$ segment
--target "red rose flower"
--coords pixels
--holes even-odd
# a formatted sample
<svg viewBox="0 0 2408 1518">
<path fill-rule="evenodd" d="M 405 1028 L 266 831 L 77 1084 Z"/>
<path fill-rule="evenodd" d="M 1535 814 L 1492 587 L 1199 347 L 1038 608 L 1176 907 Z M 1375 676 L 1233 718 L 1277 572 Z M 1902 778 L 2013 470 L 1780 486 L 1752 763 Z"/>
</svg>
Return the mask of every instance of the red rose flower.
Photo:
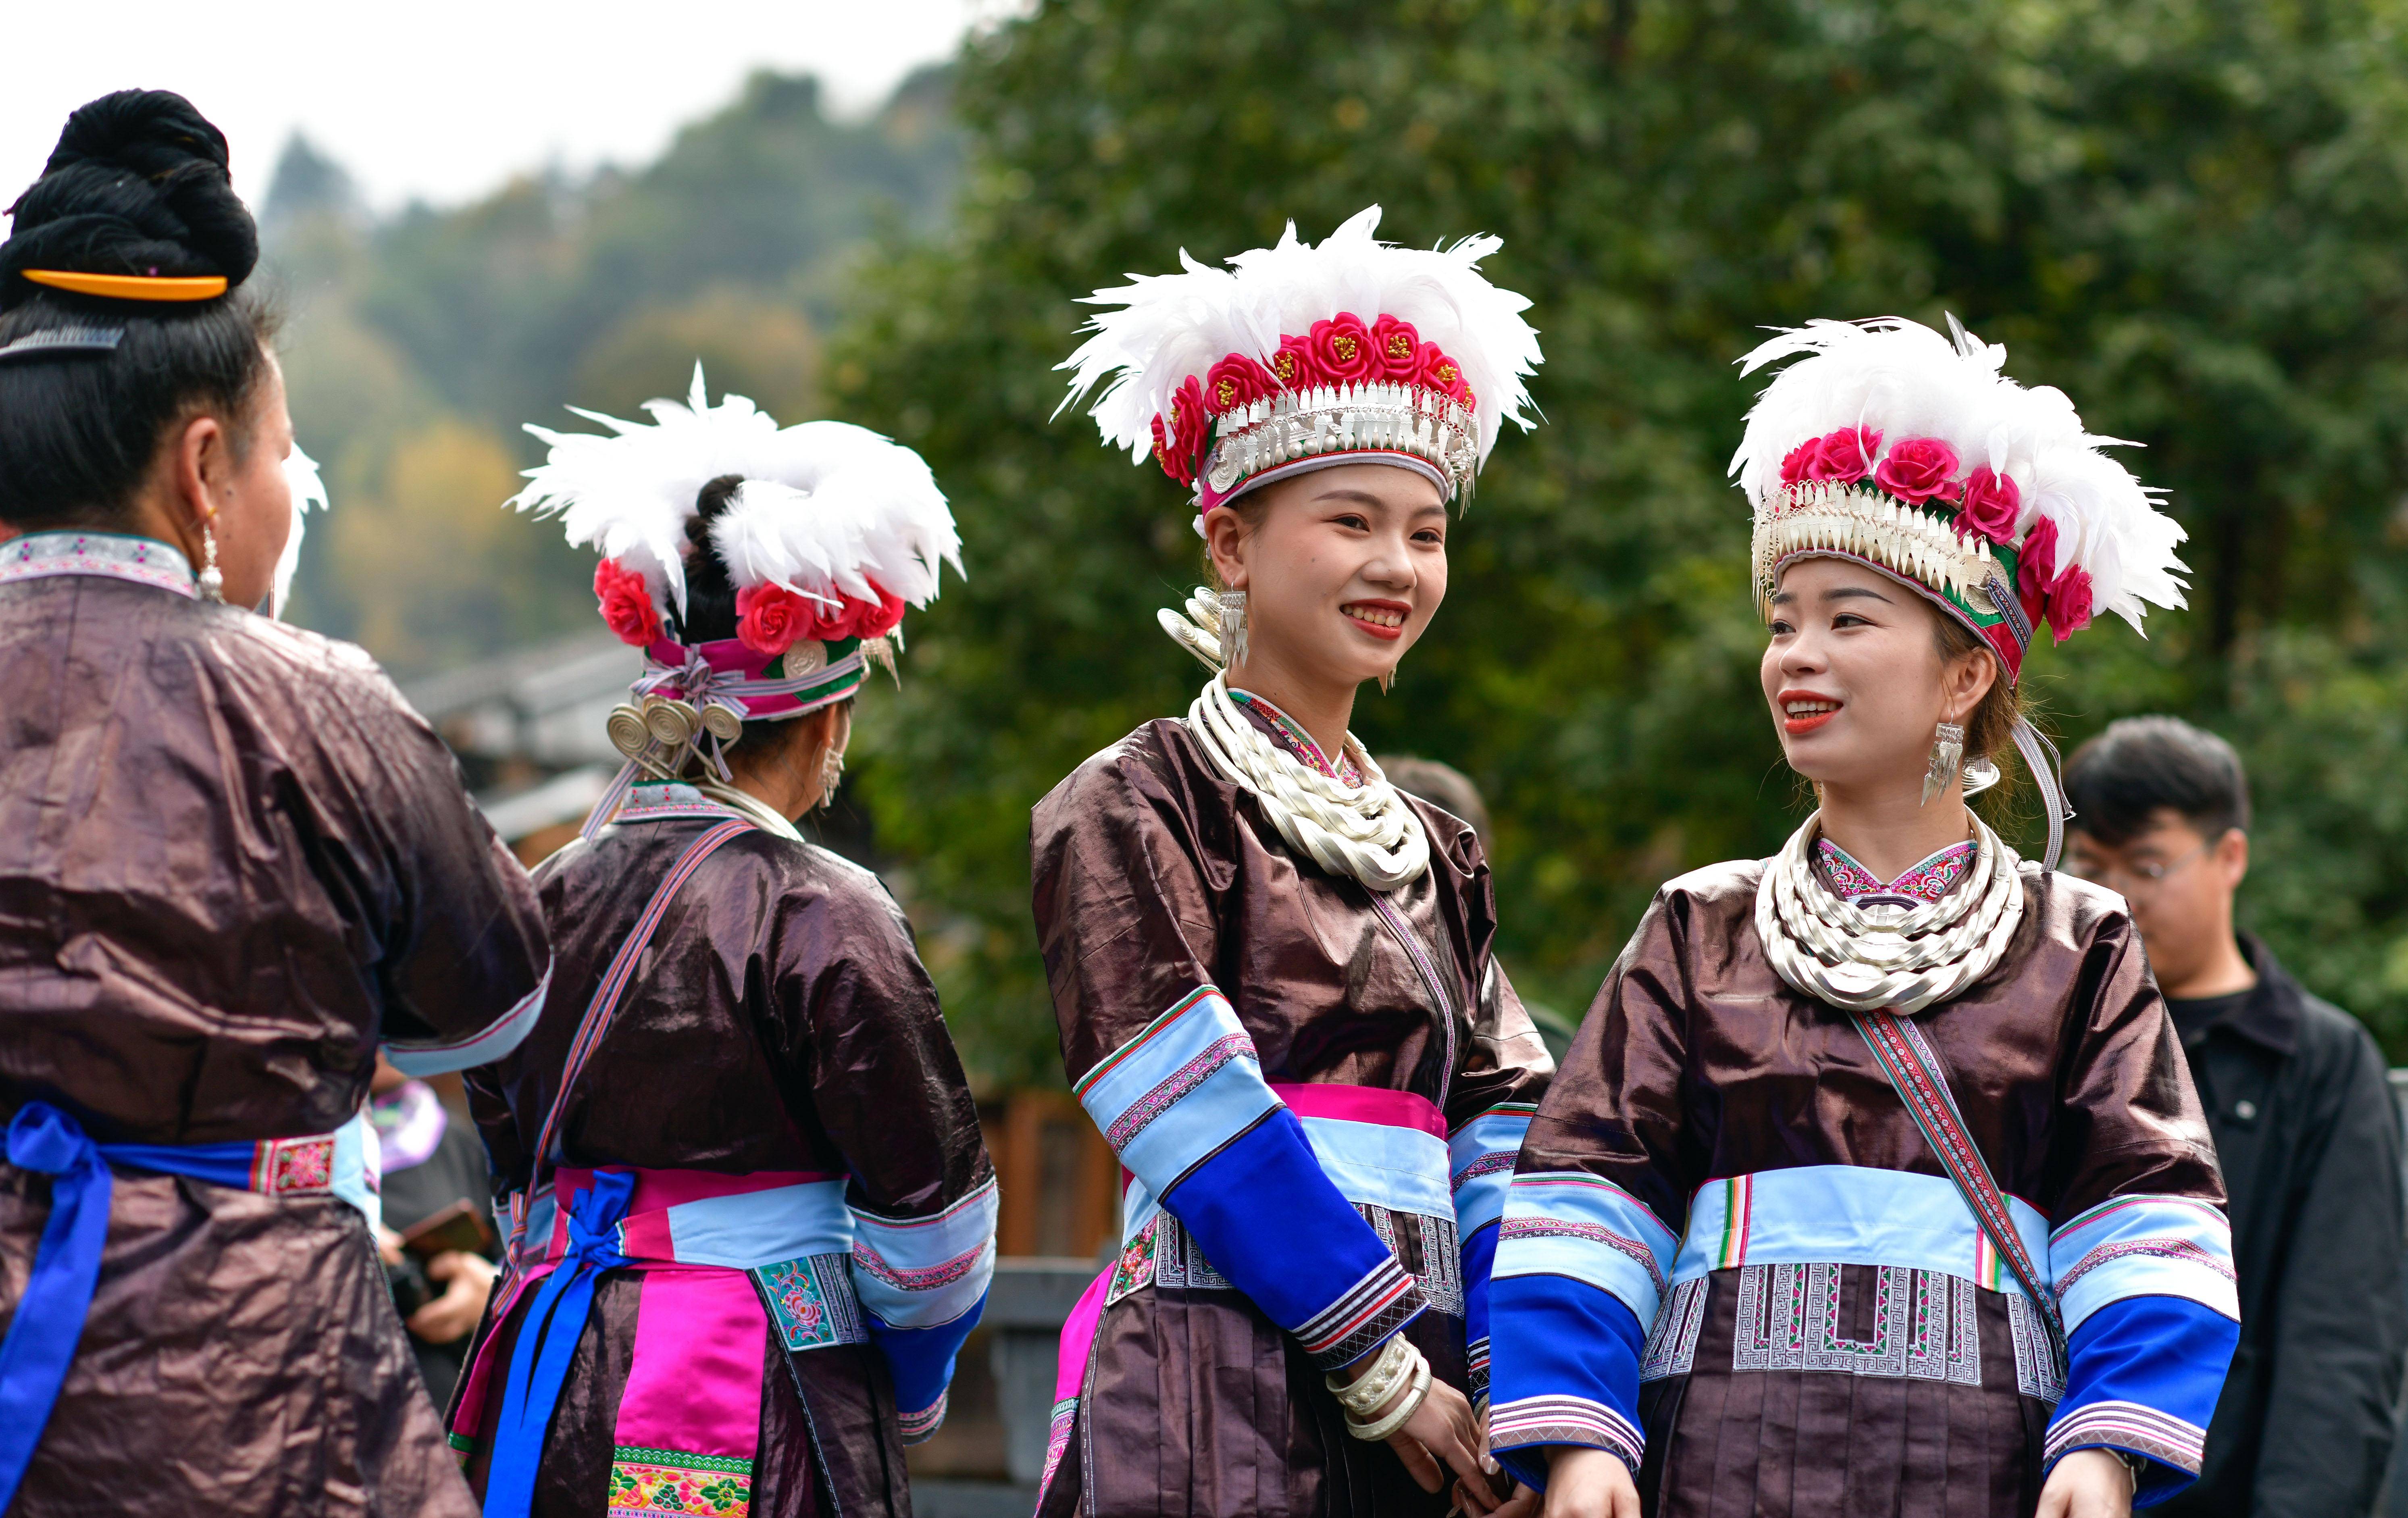
<svg viewBox="0 0 2408 1518">
<path fill-rule="evenodd" d="M 2053 518 L 2039 516 L 2017 553 L 2015 579 L 2017 596 L 2028 623 L 2036 629 L 2045 615 L 2047 594 L 2055 574 L 2058 533 Z"/>
<path fill-rule="evenodd" d="M 1224 357 L 1208 371 L 1203 380 L 1203 394 L 1212 415 L 1219 416 L 1264 398 L 1279 387 L 1275 379 L 1260 363 L 1235 353 Z"/>
<path fill-rule="evenodd" d="M 2011 544 L 2020 510 L 2020 489 L 2011 476 L 1999 475 L 1985 465 L 1972 470 L 1962 486 L 1959 527 L 1972 532 L 1997 544 Z"/>
<path fill-rule="evenodd" d="M 1879 451 L 1884 434 L 1862 428 L 1843 428 L 1816 439 L 1793 451 L 1793 456 L 1811 449 L 1800 461 L 1801 480 L 1851 483 L 1863 479 L 1870 470 L 1872 458 Z"/>
<path fill-rule="evenodd" d="M 1476 402 L 1458 365 L 1435 344 L 1426 342 L 1422 345 L 1417 382 L 1426 388 L 1449 396 L 1469 409 L 1475 408 Z"/>
<path fill-rule="evenodd" d="M 1781 467 L 1780 481 L 1784 486 L 1793 485 L 1804 480 L 1821 478 L 1814 471 L 1821 458 L 1824 439 L 1817 437 L 1800 443 L 1784 457 Z"/>
<path fill-rule="evenodd" d="M 2093 610 L 2093 581 L 2088 572 L 2078 567 L 2071 567 L 2052 581 L 2047 593 L 2046 614 L 2057 643 L 2061 643 L 2091 623 Z"/>
<path fill-rule="evenodd" d="M 646 647 L 662 637 L 662 619 L 642 574 L 624 568 L 615 559 L 604 559 L 598 563 L 593 584 L 606 623 L 624 642 L 637 647 Z"/>
<path fill-rule="evenodd" d="M 1275 381 L 1290 391 L 1298 391 L 1326 381 L 1306 338 L 1293 336 L 1283 337 L 1271 361 L 1269 367 Z"/>
<path fill-rule="evenodd" d="M 1933 499 L 1954 499 L 1955 492 L 1950 482 L 1960 462 L 1956 451 L 1949 444 L 1937 438 L 1922 437 L 1900 440 L 1872 473 L 1874 483 L 1892 496 L 1915 504 Z"/>
<path fill-rule="evenodd" d="M 903 600 L 871 582 L 878 597 L 874 603 L 845 597 L 847 609 L 852 612 L 850 636 L 867 639 L 880 637 L 891 633 L 898 626 L 906 609 Z"/>
<path fill-rule="evenodd" d="M 739 589 L 736 596 L 738 615 L 737 637 L 753 652 L 775 657 L 784 652 L 802 637 L 814 619 L 814 604 L 781 585 L 767 583 Z"/>
<path fill-rule="evenodd" d="M 1331 319 L 1313 322 L 1306 342 L 1326 383 L 1343 383 L 1365 381 L 1375 376 L 1375 360 L 1371 335 L 1360 319 L 1348 312 Z"/>
<path fill-rule="evenodd" d="M 1194 484 L 1198 455 L 1208 435 L 1209 416 L 1200 382 L 1191 375 L 1173 395 L 1168 418 L 1157 416 L 1153 424 L 1154 454 L 1167 473 L 1182 486 Z"/>
<path fill-rule="evenodd" d="M 1420 377 L 1423 345 L 1416 331 L 1411 324 L 1392 316 L 1383 315 L 1373 325 L 1370 333 L 1373 353 L 1373 378 L 1393 382 L 1412 382 Z"/>
</svg>

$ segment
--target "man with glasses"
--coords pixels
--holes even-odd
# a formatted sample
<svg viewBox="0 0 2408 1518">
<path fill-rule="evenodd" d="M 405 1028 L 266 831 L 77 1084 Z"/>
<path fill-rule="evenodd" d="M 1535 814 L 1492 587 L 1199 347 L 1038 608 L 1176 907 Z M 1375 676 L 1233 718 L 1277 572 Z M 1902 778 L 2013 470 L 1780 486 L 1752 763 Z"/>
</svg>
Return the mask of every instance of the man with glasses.
<svg viewBox="0 0 2408 1518">
<path fill-rule="evenodd" d="M 2372 1511 L 2390 1451 L 2408 1313 L 2403 1280 L 2401 1137 L 2377 1046 L 2356 1019 L 2300 988 L 2257 938 L 2234 930 L 2234 897 L 2249 866 L 2249 807 L 2243 767 L 2229 743 L 2176 719 L 2154 715 L 2117 722 L 2074 753 L 2064 773 L 2073 818 L 2068 868 L 2125 895 L 2188 1059 L 2225 1173 L 2242 1310 L 2242 1337 L 2209 1436 L 2200 1481 L 2161 1509 L 2164 1513 L 2344 1518 Z"/>
</svg>

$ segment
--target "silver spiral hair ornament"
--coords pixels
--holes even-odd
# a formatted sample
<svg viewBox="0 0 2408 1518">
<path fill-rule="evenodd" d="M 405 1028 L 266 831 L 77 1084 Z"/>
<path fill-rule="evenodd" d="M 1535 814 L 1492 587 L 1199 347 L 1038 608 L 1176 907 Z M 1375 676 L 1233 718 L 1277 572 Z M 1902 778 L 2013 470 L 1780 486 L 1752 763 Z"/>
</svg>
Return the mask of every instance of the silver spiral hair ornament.
<svg viewBox="0 0 2408 1518">
<path fill-rule="evenodd" d="M 1970 813 L 1978 847 L 1973 866 L 1963 884 L 1939 900 L 1910 908 L 1884 905 L 1857 907 L 1842 900 L 1826 885 L 1813 865 L 1812 845 L 1820 833 L 1820 811 L 1805 821 L 1767 867 L 1758 885 L 1755 918 L 1756 929 L 1777 975 L 1800 994 L 1852 1012 L 1889 1009 L 1910 1016 L 1958 994 L 1999 963 L 2022 919 L 2025 895 L 2018 873 L 2021 859 L 1978 816 Z"/>
</svg>

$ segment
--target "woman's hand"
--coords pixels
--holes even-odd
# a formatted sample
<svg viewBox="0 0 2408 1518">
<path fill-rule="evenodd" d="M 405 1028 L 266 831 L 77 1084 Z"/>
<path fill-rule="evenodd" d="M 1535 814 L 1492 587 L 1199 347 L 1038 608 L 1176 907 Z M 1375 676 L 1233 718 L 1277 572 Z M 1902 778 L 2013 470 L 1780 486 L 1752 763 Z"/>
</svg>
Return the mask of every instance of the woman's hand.
<svg viewBox="0 0 2408 1518">
<path fill-rule="evenodd" d="M 1606 1450 L 1579 1446 L 1555 1446 L 1549 1451 L 1549 1477 L 1542 1505 L 1518 1509 L 1518 1512 L 1541 1512 L 1544 1518 L 1641 1518 L 1641 1504 L 1632 1475 L 1620 1457 Z M 1508 1518 L 1513 1518 L 1524 1496 L 1517 1492 L 1513 1504 L 1507 1504 Z"/>
<path fill-rule="evenodd" d="M 1439 1493 L 1448 1482 L 1450 1470 L 1456 1479 L 1458 1499 L 1470 1513 L 1486 1515 L 1498 1506 L 1487 1478 L 1492 1464 L 1486 1458 L 1478 1423 L 1465 1396 L 1445 1382 L 1433 1380 L 1423 1401 L 1402 1426 L 1386 1439 L 1416 1482 L 1426 1491 Z M 1386 1416 L 1412 1389 L 1402 1386 L 1369 1421 Z"/>
<path fill-rule="evenodd" d="M 2129 1518 L 2134 1487 L 2132 1476 L 2119 1456 L 2102 1448 L 2086 1448 L 2069 1453 L 2058 1461 L 2044 1482 L 2036 1518 Z"/>
<path fill-rule="evenodd" d="M 481 1256 L 458 1251 L 450 1251 L 435 1255 L 423 1267 L 429 1280 L 444 1283 L 445 1290 L 409 1317 L 406 1325 L 416 1338 L 432 1344 L 448 1344 L 472 1333 L 482 1316 L 496 1275 L 495 1267 Z"/>
</svg>

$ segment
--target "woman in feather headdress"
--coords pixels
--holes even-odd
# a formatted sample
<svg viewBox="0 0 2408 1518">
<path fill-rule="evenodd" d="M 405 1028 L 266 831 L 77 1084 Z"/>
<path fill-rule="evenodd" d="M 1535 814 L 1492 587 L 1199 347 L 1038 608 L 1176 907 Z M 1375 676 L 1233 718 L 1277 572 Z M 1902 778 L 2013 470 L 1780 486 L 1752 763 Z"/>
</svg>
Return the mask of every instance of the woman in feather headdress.
<svg viewBox="0 0 2408 1518">
<path fill-rule="evenodd" d="M 915 453 L 858 427 L 822 421 L 781 429 L 740 396 L 709 406 L 698 366 L 690 402 L 652 401 L 651 426 L 595 416 L 612 436 L 538 434 L 552 450 L 516 505 L 563 515 L 570 540 L 600 549 L 595 589 L 609 625 L 645 654 L 645 671 L 609 725 L 628 763 L 575 840 L 536 871 L 560 958 L 552 994 L 524 1047 L 470 1077 L 470 1094 L 508 1200 L 509 1271 L 453 1407 L 452 1430 L 489 1518 L 538 1512 L 793 1515 L 908 1511 L 902 1452 L 940 1422 L 956 1351 L 978 1319 L 994 1263 L 995 1182 L 965 1079 L 905 920 L 874 876 L 801 838 L 793 824 L 835 792 L 866 666 L 893 664 L 905 608 L 927 603 L 959 544 L 944 497 Z"/>
<path fill-rule="evenodd" d="M 1785 332 L 1747 357 L 1747 368 L 1795 357 L 1764 392 L 1733 466 L 1755 507 L 1754 579 L 1768 627 L 1761 688 L 1791 767 L 1814 782 L 1820 805 L 1775 859 L 1715 865 L 1665 884 L 1602 989 L 1522 1148 L 1497 1255 L 1494 1449 L 1543 1496 L 1547 1518 L 1863 1513 L 2114 1518 L 2188 1484 L 2237 1335 L 2231 1259 L 2215 1159 L 2186 1065 L 2121 897 L 2054 872 L 2065 813 L 2049 748 L 2017 709 L 2016 681 L 2038 626 L 2064 640 L 2106 609 L 2139 625 L 2146 602 L 2180 606 L 2178 530 L 2054 389 L 2027 390 L 2000 374 L 2004 350 L 1891 319 Z M 2018 751 L 2046 808 L 2047 855 L 2027 864 L 1964 804 Z"/>
<path fill-rule="evenodd" d="M 1276 247 L 1101 293 L 1072 394 L 1110 381 L 1094 411 L 1107 437 L 1186 485 L 1219 586 L 1161 619 L 1213 675 L 1183 720 L 1153 721 L 1079 767 L 1034 812 L 1035 908 L 1070 1081 L 1128 1173 L 1121 1252 L 1065 1331 L 1044 1513 L 1440 1514 L 1452 1482 L 1477 1511 L 1494 1507 L 1477 1427 L 1485 1377 L 1487 1267 L 1504 1178 L 1550 1063 L 1492 952 L 1496 919 L 1486 863 L 1468 825 L 1394 789 L 1346 729 L 1362 681 L 1387 681 L 1444 596 L 1448 516 L 1508 418 L 1525 425 L 1523 379 L 1539 358 L 1523 301 L 1477 271 L 1494 237 L 1425 252 L 1378 242 L 1374 207 L 1314 247 L 1288 233 Z"/>
</svg>

